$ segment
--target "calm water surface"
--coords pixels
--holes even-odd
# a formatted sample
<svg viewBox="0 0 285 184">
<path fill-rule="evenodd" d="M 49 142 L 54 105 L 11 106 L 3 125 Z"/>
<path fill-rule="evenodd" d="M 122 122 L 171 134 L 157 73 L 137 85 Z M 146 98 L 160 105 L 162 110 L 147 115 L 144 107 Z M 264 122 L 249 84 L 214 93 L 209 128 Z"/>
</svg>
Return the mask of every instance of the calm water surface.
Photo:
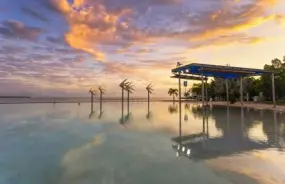
<svg viewBox="0 0 285 184">
<path fill-rule="evenodd" d="M 151 104 L 149 113 L 146 103 L 132 103 L 128 114 L 126 103 L 123 112 L 120 103 L 103 103 L 103 113 L 99 112 L 98 104 L 95 104 L 94 112 L 91 113 L 89 104 L 39 104 L 0 105 L 0 184 L 95 184 L 186 184 L 190 183 L 197 184 L 269 183 L 276 184 L 285 184 L 285 115 L 268 111 L 234 108 L 211 107 L 205 114 L 196 104 L 182 104 L 182 122 L 179 124 L 179 115 L 177 105 L 156 102 Z M 207 115 L 204 119 L 203 114 Z"/>
</svg>

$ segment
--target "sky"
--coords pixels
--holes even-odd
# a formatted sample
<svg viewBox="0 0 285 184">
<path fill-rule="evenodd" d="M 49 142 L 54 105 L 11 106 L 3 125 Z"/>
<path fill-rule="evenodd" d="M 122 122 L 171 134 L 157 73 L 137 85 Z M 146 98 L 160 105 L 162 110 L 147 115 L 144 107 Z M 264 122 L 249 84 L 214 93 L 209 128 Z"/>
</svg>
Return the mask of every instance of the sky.
<svg viewBox="0 0 285 184">
<path fill-rule="evenodd" d="M 187 64 L 195 62 L 202 63 L 261 68 L 275 58 L 282 59 L 285 54 L 285 0 L 0 0 L 0 95 L 58 96 L 87 96 L 90 88 L 102 85 L 107 89 L 106 96 L 119 96 L 121 91 L 118 85 L 122 80 L 127 79 L 133 82 L 135 90 L 133 96 L 147 96 L 145 88 L 148 83 L 152 83 L 155 90 L 154 97 L 166 97 L 169 88 L 177 88 L 177 80 L 171 78 L 171 69 L 175 67 L 177 62 Z"/>
</svg>

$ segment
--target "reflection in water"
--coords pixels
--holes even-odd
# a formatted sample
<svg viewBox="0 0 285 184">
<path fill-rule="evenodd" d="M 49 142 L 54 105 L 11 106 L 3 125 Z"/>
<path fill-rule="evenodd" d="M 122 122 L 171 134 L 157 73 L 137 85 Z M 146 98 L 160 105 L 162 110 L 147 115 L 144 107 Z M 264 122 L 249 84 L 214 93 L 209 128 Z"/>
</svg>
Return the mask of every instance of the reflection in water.
<svg viewBox="0 0 285 184">
<path fill-rule="evenodd" d="M 93 119 L 96 114 L 96 111 L 94 111 L 89 114 L 89 119 Z M 104 116 L 103 117 L 104 112 L 102 111 L 101 113 L 100 111 L 97 117 L 98 119 L 102 119 Z"/>
<path fill-rule="evenodd" d="M 124 113 L 124 104 L 122 101 L 121 112 L 121 117 L 119 121 L 121 125 L 123 125 L 125 128 L 125 124 L 130 123 L 132 120 L 132 114 L 129 110 L 129 107 L 127 111 L 128 111 L 126 115 Z"/>
<path fill-rule="evenodd" d="M 186 113 L 184 116 L 184 121 L 187 122 L 188 120 L 188 115 Z"/>
<path fill-rule="evenodd" d="M 95 111 L 91 111 L 89 115 L 89 119 L 92 119 L 94 117 Z"/>
<path fill-rule="evenodd" d="M 101 110 L 98 116 L 98 119 L 102 119 L 104 113 L 105 112 Z"/>
<path fill-rule="evenodd" d="M 146 116 L 146 119 L 149 120 L 151 120 L 153 116 L 153 113 L 150 111 L 149 110 Z"/>
<path fill-rule="evenodd" d="M 171 114 L 177 113 L 178 111 L 178 106 L 175 104 L 171 105 L 169 105 L 168 108 L 168 112 Z"/>
<path fill-rule="evenodd" d="M 149 95 L 148 96 L 147 109 L 146 119 L 149 120 L 151 120 L 153 116 L 153 114 L 150 109 L 150 104 Z M 149 94 L 151 93 L 147 93 Z M 148 88 L 147 87 L 147 89 L 148 89 Z"/>
<path fill-rule="evenodd" d="M 284 184 L 284 141 L 285 136 L 284 115 L 267 111 L 251 110 L 245 110 L 243 120 L 241 117 L 242 113 L 240 108 L 226 108 L 216 107 L 205 110 L 198 106 L 190 104 L 184 108 L 183 115 L 188 115 L 188 122 L 183 121 L 176 125 L 178 116 L 170 114 L 167 103 L 154 103 L 149 114 L 152 123 L 146 123 L 146 103 L 132 105 L 132 115 L 120 110 L 121 103 L 105 103 L 104 116 L 101 121 L 96 118 L 91 122 L 87 118 L 90 112 L 82 109 L 90 109 L 90 104 L 82 103 L 80 107 L 68 104 L 56 104 L 56 110 L 49 104 L 33 104 L 0 106 L 0 145 L 2 149 L 0 155 L 0 183 L 10 184 L 19 183 L 35 184 L 48 182 L 53 183 L 123 183 L 154 184 L 161 183 L 165 184 L 176 183 L 200 183 L 227 184 L 238 183 L 247 184 L 251 182 L 232 182 L 232 178 L 243 177 L 239 175 L 231 175 L 224 179 L 229 170 L 257 177 L 263 176 L 267 174 L 278 179 L 280 184 Z M 208 160 L 203 164 L 185 162 L 185 159 L 176 159 L 173 151 L 169 145 L 171 136 L 175 144 L 174 148 L 178 155 L 195 160 Z M 217 177 L 215 168 L 227 171 L 222 174 Z M 99 104 L 93 108 L 98 110 L 91 115 L 97 117 L 99 108 Z M 253 175 L 248 167 L 252 167 L 256 171 Z M 123 113 L 121 120 L 119 125 L 118 120 Z M 129 126 L 126 131 L 122 126 Z M 77 115 L 78 109 L 82 110 Z"/>
<path fill-rule="evenodd" d="M 263 150 L 268 149 L 272 147 L 276 147 L 283 151 L 284 145 L 280 142 L 285 139 L 280 139 L 280 133 L 277 131 L 281 129 L 278 127 L 277 120 L 276 112 L 271 112 L 273 115 L 274 123 L 270 122 L 270 123 L 264 118 L 263 123 L 264 132 L 267 136 L 267 141 L 258 141 L 251 139 L 248 133 L 250 128 L 253 127 L 256 122 L 250 117 L 245 118 L 244 110 L 245 109 L 241 108 L 240 118 L 237 117 L 236 108 L 231 109 L 233 112 L 230 117 L 230 109 L 220 108 L 215 108 L 209 111 L 199 107 L 193 107 L 192 112 L 196 117 L 200 117 L 202 120 L 201 124 L 202 128 L 202 132 L 197 134 L 181 135 L 182 129 L 181 122 L 179 125 L 179 136 L 171 139 L 176 143 L 173 147 L 177 152 L 178 155 L 182 155 L 186 156 L 191 159 L 196 160 L 212 159 L 217 157 L 224 156 L 229 156 L 234 154 L 256 150 Z M 210 116 L 214 119 L 216 127 L 222 131 L 222 137 L 209 137 L 208 116 Z M 256 114 L 250 113 L 246 115 L 255 116 Z M 226 118 L 224 118 L 224 114 L 227 114 Z"/>
</svg>

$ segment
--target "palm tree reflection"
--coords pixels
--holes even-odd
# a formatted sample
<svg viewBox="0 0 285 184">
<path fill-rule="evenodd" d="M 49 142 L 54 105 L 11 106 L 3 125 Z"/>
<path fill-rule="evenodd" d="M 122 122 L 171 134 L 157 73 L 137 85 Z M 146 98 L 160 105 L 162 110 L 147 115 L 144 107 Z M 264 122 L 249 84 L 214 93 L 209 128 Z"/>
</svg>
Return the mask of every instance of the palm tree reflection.
<svg viewBox="0 0 285 184">
<path fill-rule="evenodd" d="M 168 112 L 171 114 L 177 113 L 178 111 L 178 106 L 173 104 L 174 105 L 169 105 L 168 108 Z"/>
<path fill-rule="evenodd" d="M 153 116 L 153 113 L 150 111 L 149 111 L 146 116 L 147 121 L 148 120 L 151 120 Z"/>
<path fill-rule="evenodd" d="M 89 119 L 92 119 L 94 117 L 95 111 L 91 111 L 89 115 Z"/>
<path fill-rule="evenodd" d="M 100 111 L 99 116 L 98 114 L 98 119 L 102 119 L 104 112 L 105 111 Z"/>
<path fill-rule="evenodd" d="M 125 125 L 124 126 L 129 123 L 133 121 L 132 120 L 133 118 L 131 113 L 126 114 L 128 115 L 123 115 L 120 119 L 119 121 L 121 125 Z"/>
</svg>

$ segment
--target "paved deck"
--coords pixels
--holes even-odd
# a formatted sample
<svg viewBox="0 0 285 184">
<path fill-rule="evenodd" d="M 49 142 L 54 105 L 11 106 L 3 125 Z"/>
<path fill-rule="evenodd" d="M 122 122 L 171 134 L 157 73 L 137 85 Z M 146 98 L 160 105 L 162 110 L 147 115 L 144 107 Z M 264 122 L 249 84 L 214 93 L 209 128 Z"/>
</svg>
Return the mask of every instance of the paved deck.
<svg viewBox="0 0 285 184">
<path fill-rule="evenodd" d="M 277 105 L 275 109 L 273 106 L 273 104 L 266 104 L 250 102 L 244 102 L 244 105 L 243 106 L 247 108 L 259 109 L 266 110 L 267 110 L 284 111 L 285 113 L 285 106 L 281 105 Z M 227 106 L 227 103 L 223 101 L 216 101 L 212 102 L 208 102 L 210 103 L 208 104 L 215 105 Z M 241 103 L 239 102 L 237 102 L 233 104 L 230 104 L 230 107 L 241 107 Z"/>
</svg>

